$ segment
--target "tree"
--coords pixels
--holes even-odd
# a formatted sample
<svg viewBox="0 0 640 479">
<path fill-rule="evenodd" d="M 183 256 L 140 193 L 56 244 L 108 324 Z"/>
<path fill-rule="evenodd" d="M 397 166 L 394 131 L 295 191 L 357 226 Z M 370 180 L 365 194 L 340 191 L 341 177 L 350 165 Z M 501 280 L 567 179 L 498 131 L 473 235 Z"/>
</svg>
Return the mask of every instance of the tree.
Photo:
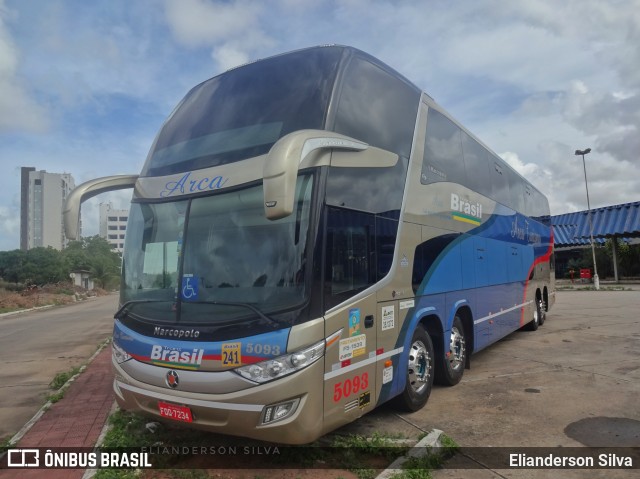
<svg viewBox="0 0 640 479">
<path fill-rule="evenodd" d="M 26 258 L 26 251 L 18 250 L 11 251 L 6 251 L 0 252 L 0 276 L 6 281 L 14 283 L 18 283 L 20 282 L 19 278 Z"/>
<path fill-rule="evenodd" d="M 113 251 L 107 240 L 97 235 L 88 238 L 84 238 L 80 241 L 71 242 L 65 251 L 70 267 L 75 270 L 86 270 L 90 271 L 97 286 L 107 289 L 117 286 L 119 279 L 121 263 L 121 259 L 119 255 Z"/>
<path fill-rule="evenodd" d="M 4 280 L 15 283 L 38 284 L 40 285 L 68 280 L 69 276 L 69 271 L 68 266 L 64 258 L 60 252 L 50 247 L 38 247 L 27 251 L 17 250 L 0 253 L 0 275 Z"/>
</svg>

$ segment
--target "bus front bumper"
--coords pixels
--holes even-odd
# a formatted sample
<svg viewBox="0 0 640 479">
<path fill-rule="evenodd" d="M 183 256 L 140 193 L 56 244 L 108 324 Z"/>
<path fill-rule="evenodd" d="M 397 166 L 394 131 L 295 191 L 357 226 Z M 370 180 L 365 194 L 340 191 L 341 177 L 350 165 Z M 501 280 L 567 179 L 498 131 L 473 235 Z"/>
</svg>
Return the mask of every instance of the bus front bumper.
<svg viewBox="0 0 640 479">
<path fill-rule="evenodd" d="M 240 391 L 224 394 L 209 394 L 185 392 L 177 389 L 163 388 L 140 382 L 131 376 L 113 359 L 113 366 L 115 371 L 114 390 L 118 404 L 123 410 L 137 411 L 160 420 L 170 421 L 175 424 L 226 434 L 285 444 L 304 444 L 314 441 L 322 434 L 322 408 L 323 360 L 318 361 L 308 367 L 289 376 Z M 174 420 L 161 416 L 159 402 L 189 409 L 192 418 L 191 422 Z M 285 414 L 283 419 L 273 420 L 277 412 Z M 213 381 L 216 373 L 201 372 L 210 375 Z M 159 368 L 165 375 L 169 369 Z"/>
</svg>

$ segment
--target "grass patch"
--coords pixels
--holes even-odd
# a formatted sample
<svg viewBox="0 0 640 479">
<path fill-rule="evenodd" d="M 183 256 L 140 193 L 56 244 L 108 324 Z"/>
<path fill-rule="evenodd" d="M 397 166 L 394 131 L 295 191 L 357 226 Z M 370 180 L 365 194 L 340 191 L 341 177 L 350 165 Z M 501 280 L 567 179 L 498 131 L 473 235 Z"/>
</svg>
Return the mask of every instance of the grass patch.
<svg viewBox="0 0 640 479">
<path fill-rule="evenodd" d="M 66 391 L 66 388 L 63 389 L 64 385 L 68 382 L 69 379 L 81 372 L 82 366 L 77 366 L 68 371 L 64 372 L 58 373 L 50 383 L 49 386 L 55 392 L 47 396 L 47 402 L 55 403 L 59 401 L 63 398 Z"/>
<path fill-rule="evenodd" d="M 441 468 L 446 460 L 454 456 L 459 448 L 459 445 L 451 438 L 442 433 L 439 439 L 442 448 L 434 450 L 429 450 L 419 457 L 409 457 L 406 462 L 402 465 L 402 472 L 392 475 L 393 479 L 431 479 L 433 470 Z"/>
<path fill-rule="evenodd" d="M 331 466 L 331 468 L 348 470 L 357 475 L 359 479 L 373 479 L 397 457 L 406 453 L 410 446 L 400 445 L 391 437 L 376 433 L 370 438 L 357 435 L 337 436 L 330 443 L 326 440 L 306 446 L 282 446 L 241 438 L 227 436 L 166 424 L 161 424 L 139 414 L 118 410 L 109 418 L 109 429 L 100 448 L 130 448 L 151 447 L 154 452 L 150 458 L 155 468 L 163 469 L 163 478 L 196 479 L 208 477 L 206 469 L 219 469 L 250 468 L 260 464 L 262 468 L 274 470 L 293 467 L 303 469 Z M 237 448 L 238 455 L 181 455 L 172 451 L 186 448 Z M 136 477 L 133 470 L 98 470 L 95 479 L 127 479 Z M 245 447 L 268 448 L 278 448 L 278 454 L 258 456 L 246 455 L 242 452 Z M 154 478 L 153 470 L 143 471 L 139 477 Z"/>
<path fill-rule="evenodd" d="M 358 435 L 338 436 L 334 439 L 332 446 L 336 453 L 337 458 L 328 460 L 337 467 L 346 469 L 357 475 L 359 479 L 371 479 L 377 476 L 381 470 L 385 468 L 397 458 L 405 454 L 410 448 L 406 445 L 400 445 L 394 440 L 399 438 L 375 432 L 370 438 Z"/>
<path fill-rule="evenodd" d="M 50 388 L 54 390 L 58 390 L 72 377 L 79 373 L 81 368 L 82 367 L 78 366 L 71 369 L 71 370 L 57 374 L 54 378 L 49 385 Z"/>
<path fill-rule="evenodd" d="M 584 286 L 567 285 L 563 286 L 556 286 L 556 291 L 596 291 L 595 286 Z M 600 286 L 600 291 L 633 291 L 633 288 L 622 286 L 617 286 Z"/>
</svg>

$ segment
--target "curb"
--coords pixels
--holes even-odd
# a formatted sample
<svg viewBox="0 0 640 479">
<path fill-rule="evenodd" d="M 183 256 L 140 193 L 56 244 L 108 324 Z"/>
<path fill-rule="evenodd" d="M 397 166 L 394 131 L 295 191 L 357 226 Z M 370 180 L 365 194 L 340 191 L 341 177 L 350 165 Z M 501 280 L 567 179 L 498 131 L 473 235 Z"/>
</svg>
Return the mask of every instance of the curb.
<svg viewBox="0 0 640 479">
<path fill-rule="evenodd" d="M 22 309 L 8 312 L 0 314 L 0 318 L 16 315 L 17 315 L 28 312 L 36 311 L 38 310 L 52 308 L 59 305 L 52 304 L 51 305 L 47 305 L 26 309 Z"/>
<path fill-rule="evenodd" d="M 40 310 L 58 307 L 70 306 L 82 302 L 91 300 L 96 298 L 96 296 L 90 296 L 85 299 L 81 300 L 77 300 L 71 303 L 61 304 L 50 304 L 42 306 L 39 306 L 27 309 L 21 309 L 4 313 L 0 313 L 0 319 L 6 317 Z"/>
<path fill-rule="evenodd" d="M 114 401 L 110 410 L 109 415 L 106 420 L 101 432 L 94 446 L 99 446 L 102 444 L 107 433 L 111 427 L 109 423 L 109 418 L 118 410 L 118 406 L 116 401 Z M 90 479 L 94 477 L 97 473 L 99 469 L 86 469 L 81 479 Z"/>
<path fill-rule="evenodd" d="M 440 440 L 443 431 L 434 428 L 430 433 L 413 446 L 406 455 L 398 458 L 392 463 L 374 479 L 390 479 L 402 470 L 402 465 L 407 462 L 410 458 L 419 458 L 439 451 L 442 447 Z"/>
</svg>

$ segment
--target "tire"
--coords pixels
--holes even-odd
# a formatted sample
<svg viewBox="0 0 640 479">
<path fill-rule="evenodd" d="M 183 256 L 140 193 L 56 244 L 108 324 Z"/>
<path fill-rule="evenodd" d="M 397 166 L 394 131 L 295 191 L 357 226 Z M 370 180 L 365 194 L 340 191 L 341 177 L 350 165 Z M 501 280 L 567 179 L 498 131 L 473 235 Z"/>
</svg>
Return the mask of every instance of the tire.
<svg viewBox="0 0 640 479">
<path fill-rule="evenodd" d="M 448 386 L 453 386 L 459 383 L 463 376 L 466 362 L 466 333 L 461 318 L 456 316 L 452 324 L 449 349 L 442 354 L 437 360 L 436 376 L 435 379 L 438 384 Z"/>
<path fill-rule="evenodd" d="M 535 304 L 536 304 L 536 308 L 534 312 L 534 317 L 530 322 L 525 325 L 523 329 L 530 331 L 536 331 L 538 328 L 544 321 L 540 322 L 541 314 L 541 301 L 536 299 Z"/>
<path fill-rule="evenodd" d="M 428 400 L 432 389 L 434 377 L 434 353 L 432 341 L 430 337 L 421 325 L 418 325 L 413 334 L 410 347 L 408 354 L 408 364 L 407 377 L 405 387 L 402 393 L 394 399 L 395 405 L 400 409 L 407 411 L 416 411 L 422 408 Z"/>
<path fill-rule="evenodd" d="M 537 308 L 539 312 L 538 318 L 539 326 L 543 325 L 546 319 L 546 306 L 543 300 L 539 299 L 538 301 L 537 299 Z"/>
</svg>

